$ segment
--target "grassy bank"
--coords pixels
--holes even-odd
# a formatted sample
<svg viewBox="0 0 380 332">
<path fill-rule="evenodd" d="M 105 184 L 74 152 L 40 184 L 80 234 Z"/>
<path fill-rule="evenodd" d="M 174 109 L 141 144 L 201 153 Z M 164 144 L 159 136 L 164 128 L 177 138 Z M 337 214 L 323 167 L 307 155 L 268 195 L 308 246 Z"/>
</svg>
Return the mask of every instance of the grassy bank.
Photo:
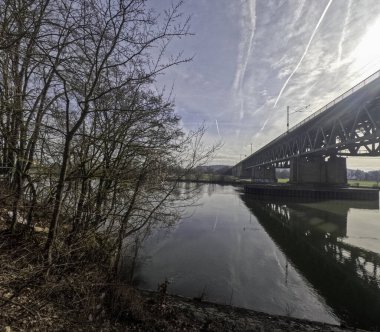
<svg viewBox="0 0 380 332">
<path fill-rule="evenodd" d="M 380 183 L 376 181 L 372 181 L 358 180 L 348 180 L 348 184 L 353 187 L 365 187 L 376 188 L 380 188 Z"/>
<path fill-rule="evenodd" d="M 357 187 L 374 188 L 380 188 L 380 183 L 375 181 L 356 180 L 348 180 L 348 185 L 352 187 Z M 289 179 L 277 179 L 278 183 L 288 183 Z"/>
</svg>

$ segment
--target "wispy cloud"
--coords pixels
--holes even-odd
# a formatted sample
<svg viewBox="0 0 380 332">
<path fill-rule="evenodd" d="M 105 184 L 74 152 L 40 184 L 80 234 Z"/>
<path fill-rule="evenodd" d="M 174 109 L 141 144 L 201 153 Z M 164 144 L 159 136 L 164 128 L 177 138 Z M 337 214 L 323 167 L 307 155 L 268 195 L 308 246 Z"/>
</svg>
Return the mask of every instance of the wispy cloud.
<svg viewBox="0 0 380 332">
<path fill-rule="evenodd" d="M 296 66 L 285 82 L 281 89 L 279 94 L 274 104 L 273 108 L 275 108 L 276 107 L 278 102 L 281 97 L 283 92 L 288 84 L 293 75 L 295 74 L 302 62 L 307 53 L 316 33 L 325 15 L 333 0 L 329 0 L 329 1 L 324 10 L 315 28 L 314 29 L 305 49 L 304 52 Z"/>
<path fill-rule="evenodd" d="M 184 130 L 192 130 L 204 122 L 209 129 L 205 136 L 205 144 L 213 144 L 222 138 L 224 143 L 213 163 L 236 163 L 242 154 L 249 154 L 251 142 L 256 150 L 286 131 L 286 105 L 300 105 L 311 104 L 314 110 L 323 106 L 364 78 L 380 66 L 378 35 L 380 14 L 380 0 L 356 1 L 352 0 L 328 1 L 293 0 L 289 1 L 280 0 L 218 0 L 218 7 L 210 0 L 184 1 L 185 11 L 193 14 L 192 27 L 195 36 L 177 45 L 188 54 L 196 54 L 194 61 L 183 65 L 172 67 L 165 76 L 160 76 L 161 86 L 171 86 L 175 80 L 175 94 L 176 110 L 182 119 Z M 311 113 L 294 113 L 290 119 L 291 127 Z M 372 159 L 358 162 L 355 167 L 370 163 Z M 153 2 L 158 8 L 162 8 L 162 1 Z M 273 109 L 277 98 L 277 107 Z M 355 158 L 348 158 L 348 163 Z M 282 87 L 287 79 L 287 85 Z"/>
<path fill-rule="evenodd" d="M 244 81 L 250 57 L 251 56 L 256 23 L 256 5 L 255 0 L 246 0 L 246 6 L 245 11 L 243 14 L 244 19 L 243 24 L 242 40 L 239 49 L 237 68 L 235 75 L 234 84 L 234 90 L 236 91 L 239 104 L 239 111 L 240 119 L 242 119 L 244 115 L 244 94 L 243 90 L 244 86 Z"/>
</svg>

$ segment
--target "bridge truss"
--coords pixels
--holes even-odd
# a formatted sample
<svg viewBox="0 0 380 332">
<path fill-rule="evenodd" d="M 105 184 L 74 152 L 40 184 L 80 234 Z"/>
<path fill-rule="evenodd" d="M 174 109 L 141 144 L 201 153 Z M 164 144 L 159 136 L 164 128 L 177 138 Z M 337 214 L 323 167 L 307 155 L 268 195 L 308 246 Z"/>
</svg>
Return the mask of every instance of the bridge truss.
<svg viewBox="0 0 380 332">
<path fill-rule="evenodd" d="M 380 156 L 380 72 L 377 72 L 299 124 L 277 138 L 238 164 L 244 169 L 261 166 L 290 167 L 290 160 L 295 157 L 332 156 Z"/>
</svg>

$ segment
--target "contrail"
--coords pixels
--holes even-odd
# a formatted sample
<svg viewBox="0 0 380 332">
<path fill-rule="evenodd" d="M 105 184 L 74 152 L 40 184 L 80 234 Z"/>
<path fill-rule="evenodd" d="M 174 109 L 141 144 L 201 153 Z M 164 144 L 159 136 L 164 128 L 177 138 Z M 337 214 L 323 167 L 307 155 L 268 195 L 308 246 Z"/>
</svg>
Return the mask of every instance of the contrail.
<svg viewBox="0 0 380 332">
<path fill-rule="evenodd" d="M 259 132 L 261 132 L 266 126 L 269 120 L 269 116 L 265 121 L 263 125 L 260 129 Z"/>
<path fill-rule="evenodd" d="M 238 98 L 243 99 L 242 92 L 243 83 L 248 64 L 250 55 L 252 50 L 253 41 L 255 32 L 256 19 L 255 6 L 255 0 L 248 0 L 247 2 L 249 11 L 250 29 L 249 36 L 246 36 L 244 44 L 241 48 L 243 53 L 245 51 L 245 55 L 240 55 L 240 59 L 241 63 L 239 64 L 238 69 L 235 76 L 234 87 L 238 92 Z M 240 100 L 240 118 L 242 118 L 244 114 L 243 107 L 243 102 L 244 101 Z"/>
<path fill-rule="evenodd" d="M 219 137 L 220 139 L 221 137 L 218 124 L 217 119 L 215 119 L 216 126 Z"/>
<path fill-rule="evenodd" d="M 275 108 L 282 94 L 290 80 L 294 74 L 298 69 L 303 60 L 307 53 L 313 39 L 325 15 L 327 11 L 333 0 L 329 0 L 329 1 L 322 14 L 311 36 L 303 54 L 301 58 L 297 64 L 295 68 L 286 81 L 281 89 L 279 94 L 276 100 L 273 108 Z"/>
<path fill-rule="evenodd" d="M 338 60 L 339 64 L 341 62 L 342 52 L 342 46 L 344 41 L 346 37 L 348 22 L 351 12 L 352 0 L 350 0 L 348 3 L 347 8 L 347 12 L 344 23 L 343 27 L 342 34 L 338 47 Z"/>
</svg>

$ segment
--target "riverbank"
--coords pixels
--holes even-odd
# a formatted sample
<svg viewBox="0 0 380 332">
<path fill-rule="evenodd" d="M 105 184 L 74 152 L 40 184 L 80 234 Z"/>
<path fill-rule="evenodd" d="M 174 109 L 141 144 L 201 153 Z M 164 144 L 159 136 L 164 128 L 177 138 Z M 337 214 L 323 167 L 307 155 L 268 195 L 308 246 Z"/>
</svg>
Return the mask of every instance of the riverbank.
<svg viewBox="0 0 380 332">
<path fill-rule="evenodd" d="M 130 327 L 139 331 L 249 331 L 305 331 L 309 332 L 314 331 L 363 331 L 321 323 L 287 317 L 268 314 L 226 305 L 222 305 L 176 296 L 164 295 L 157 293 L 141 291 L 140 296 L 146 307 L 145 311 L 146 317 L 139 322 L 134 323 Z"/>
<path fill-rule="evenodd" d="M 82 320 L 76 320 L 66 312 L 49 304 L 46 308 L 38 312 L 34 312 L 30 306 L 31 302 L 36 303 L 43 303 L 47 300 L 43 298 L 36 298 L 29 292 L 30 297 L 24 295 L 16 301 L 12 301 L 10 306 L 0 313 L 0 331 L 74 331 L 213 331 L 217 332 L 232 331 L 301 331 L 309 332 L 318 331 L 340 332 L 345 331 L 365 331 L 346 327 L 342 327 L 311 321 L 267 314 L 250 310 L 205 302 L 169 295 L 126 288 L 125 306 L 116 317 L 103 314 L 101 318 L 90 316 Z M 46 316 L 47 311 L 51 313 Z"/>
<path fill-rule="evenodd" d="M 141 291 L 122 284 L 107 284 L 99 270 L 93 264 L 74 266 L 60 274 L 60 269 L 58 265 L 47 274 L 37 247 L 38 237 L 31 241 L 23 240 L 22 250 L 13 247 L 20 238 L 8 236 L 6 232 L 0 229 L 0 264 L 2 268 L 0 272 L 0 331 L 169 331 L 314 331 L 353 331 L 353 329 L 339 327 L 321 323 L 267 314 L 244 309 L 204 302 L 199 299 L 189 299 L 166 294 L 166 288 L 162 286 L 160 292 Z"/>
<path fill-rule="evenodd" d="M 249 184 L 255 184 L 249 179 L 242 179 L 232 176 L 228 175 L 206 174 L 200 174 L 202 175 L 197 175 L 182 179 L 178 182 L 193 183 L 209 184 L 232 185 L 241 186 Z M 368 188 L 380 190 L 379 183 L 375 181 L 369 181 L 347 180 L 347 188 L 363 188 L 368 189 Z M 289 178 L 277 178 L 275 184 L 289 184 Z"/>
</svg>

